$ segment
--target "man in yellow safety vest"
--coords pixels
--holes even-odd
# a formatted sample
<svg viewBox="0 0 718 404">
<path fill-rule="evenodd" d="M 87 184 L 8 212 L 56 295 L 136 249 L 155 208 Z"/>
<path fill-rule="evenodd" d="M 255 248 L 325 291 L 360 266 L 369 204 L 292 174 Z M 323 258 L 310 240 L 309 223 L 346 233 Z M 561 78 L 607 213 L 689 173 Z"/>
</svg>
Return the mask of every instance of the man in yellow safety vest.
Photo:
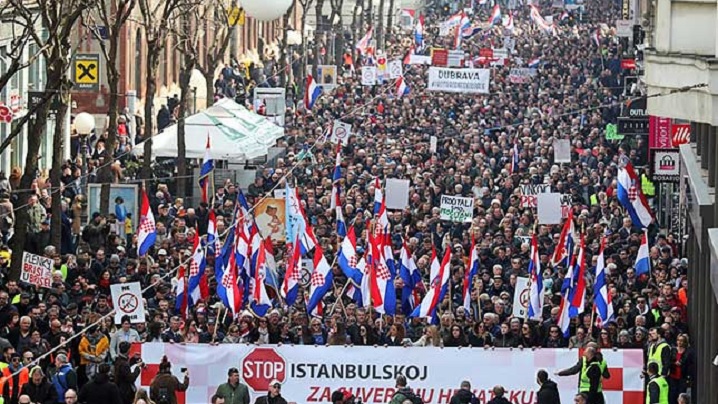
<svg viewBox="0 0 718 404">
<path fill-rule="evenodd" d="M 658 373 L 659 363 L 651 361 L 647 366 L 647 370 L 649 378 L 645 404 L 669 404 L 669 386 L 664 376 L 663 376 Z"/>
<path fill-rule="evenodd" d="M 649 342 L 647 353 L 647 357 L 645 363 L 655 362 L 658 367 L 657 373 L 661 376 L 667 376 L 670 370 L 671 364 L 671 346 L 663 339 L 662 334 L 663 330 L 659 327 L 654 327 L 649 330 L 648 338 Z"/>
<path fill-rule="evenodd" d="M 587 404 L 603 404 L 605 403 L 602 391 L 602 378 L 610 378 L 610 374 L 607 368 L 607 364 L 600 353 L 598 353 L 595 344 L 589 344 L 585 350 L 583 355 L 575 366 L 555 373 L 559 376 L 567 376 L 579 374 L 579 384 L 578 389 L 579 393 L 584 393 L 587 397 Z"/>
</svg>

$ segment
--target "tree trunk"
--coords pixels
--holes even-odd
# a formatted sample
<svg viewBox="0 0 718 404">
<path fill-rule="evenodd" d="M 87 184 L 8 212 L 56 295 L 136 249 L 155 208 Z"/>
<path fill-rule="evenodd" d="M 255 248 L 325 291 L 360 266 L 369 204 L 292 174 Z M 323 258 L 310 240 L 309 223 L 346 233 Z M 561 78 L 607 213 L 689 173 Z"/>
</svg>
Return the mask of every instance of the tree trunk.
<svg viewBox="0 0 718 404">
<path fill-rule="evenodd" d="M 377 49 L 383 49 L 384 33 L 384 10 L 385 0 L 379 0 L 378 20 L 377 27 Z"/>
<path fill-rule="evenodd" d="M 191 54 L 185 52 L 184 57 L 183 66 L 180 72 L 180 87 L 181 95 L 178 113 L 177 134 L 178 147 L 177 170 L 176 192 L 179 197 L 185 197 L 188 195 L 186 187 L 187 180 L 186 175 L 187 175 L 186 146 L 185 138 L 186 134 L 185 119 L 190 108 L 190 88 L 189 88 L 191 76 L 195 64 L 195 60 Z"/>
<path fill-rule="evenodd" d="M 363 0 L 355 0 L 355 4 L 353 10 L 351 27 L 352 39 L 352 45 L 356 44 L 358 37 L 358 33 L 360 30 L 360 26 L 364 23 L 358 19 L 364 20 L 359 14 L 359 8 L 363 6 Z"/>
<path fill-rule="evenodd" d="M 307 11 L 308 7 L 302 10 L 301 23 L 300 21 L 301 27 L 300 26 L 301 31 L 300 34 L 302 38 L 301 51 L 301 57 L 302 59 L 300 63 L 301 64 L 300 71 L 301 84 L 299 86 L 301 89 L 304 85 L 304 83 L 306 76 L 306 70 L 308 65 L 307 54 L 307 38 L 303 37 L 306 30 L 306 21 Z M 308 0 L 306 4 L 309 5 L 310 1 Z"/>
<path fill-rule="evenodd" d="M 340 0 L 338 4 L 337 10 L 335 11 L 335 15 L 338 16 L 338 21 L 336 25 L 334 30 L 335 34 L 335 45 L 334 49 L 335 63 L 340 70 L 343 65 L 344 37 L 344 32 L 342 10 L 344 1 Z"/>
<path fill-rule="evenodd" d="M 387 33 L 384 38 L 386 42 L 386 38 L 391 36 L 393 29 L 393 18 L 396 10 L 395 9 L 395 1 L 393 0 L 389 0 L 389 9 L 387 17 L 387 23 L 386 25 L 387 29 Z"/>
<path fill-rule="evenodd" d="M 288 35 L 290 18 L 294 8 L 292 4 L 283 17 L 282 24 L 282 40 L 280 54 L 280 86 L 286 89 L 291 68 L 291 64 L 288 59 Z"/>
<path fill-rule="evenodd" d="M 22 258 L 28 234 L 27 226 L 29 222 L 29 216 L 26 204 L 29 197 L 35 193 L 31 189 L 38 167 L 39 152 L 48 118 L 50 103 L 45 103 L 43 107 L 37 112 L 35 121 L 30 127 L 30 134 L 27 138 L 27 152 L 23 174 L 20 180 L 19 190 L 16 191 L 20 207 L 15 211 L 16 219 L 14 226 L 15 232 L 11 240 L 10 247 L 12 251 L 9 279 L 19 281 L 22 264 Z M 48 59 L 54 62 L 47 65 L 46 72 L 48 85 L 45 92 L 58 93 L 62 88 L 63 79 L 66 79 L 67 64 L 60 60 L 63 56 L 60 52 L 58 44 Z"/>
<path fill-rule="evenodd" d="M 160 41 L 147 41 L 147 55 L 146 66 L 147 74 L 145 78 L 146 89 L 145 94 L 144 115 L 145 113 L 145 133 L 144 154 L 142 172 L 142 178 L 147 180 L 152 178 L 152 137 L 156 132 L 154 123 L 155 119 L 153 111 L 154 96 L 156 91 L 156 81 L 157 71 L 159 67 L 159 54 L 162 49 L 159 45 Z"/>
<path fill-rule="evenodd" d="M 65 125 L 65 116 L 68 110 L 69 98 L 69 93 L 58 94 L 59 106 L 55 120 L 55 126 L 53 138 L 52 166 L 50 174 L 50 181 L 53 187 L 60 187 L 62 174 L 61 169 L 63 160 Z M 61 217 L 62 213 L 61 205 L 62 199 L 62 192 L 58 188 L 55 193 L 51 195 L 51 243 L 56 249 L 58 253 L 61 251 L 62 219 Z"/>
<path fill-rule="evenodd" d="M 321 45 L 320 41 L 321 37 L 320 27 L 323 14 L 322 12 L 324 0 L 317 0 L 315 8 L 316 21 L 316 25 L 314 35 L 314 48 L 315 46 L 314 58 L 312 66 L 312 74 L 316 79 L 317 73 L 317 68 L 319 64 Z"/>
<path fill-rule="evenodd" d="M 209 69 L 204 71 L 203 75 L 205 80 L 207 98 L 206 101 L 206 108 L 208 108 L 214 104 L 214 95 L 215 97 L 214 90 L 215 90 L 214 85 L 214 75 L 213 73 L 214 69 Z"/>
<path fill-rule="evenodd" d="M 368 19 L 367 23 L 369 27 L 373 27 L 374 22 L 373 13 L 373 0 L 368 0 L 368 4 L 366 10 L 368 10 L 368 11 L 367 15 Z M 362 37 L 363 36 L 365 32 L 361 32 Z"/>
<path fill-rule="evenodd" d="M 102 184 L 100 198 L 100 210 L 103 215 L 107 215 L 109 213 L 111 184 L 114 183 L 114 175 L 112 171 L 112 163 L 114 160 L 114 152 L 117 146 L 117 132 L 119 109 L 119 75 L 114 75 L 108 80 L 109 92 L 109 98 L 108 105 L 109 109 L 108 114 L 109 123 L 107 133 L 106 148 L 103 153 L 104 159 L 98 174 L 98 181 Z M 110 55 L 112 64 L 116 63 L 116 56 Z"/>
</svg>

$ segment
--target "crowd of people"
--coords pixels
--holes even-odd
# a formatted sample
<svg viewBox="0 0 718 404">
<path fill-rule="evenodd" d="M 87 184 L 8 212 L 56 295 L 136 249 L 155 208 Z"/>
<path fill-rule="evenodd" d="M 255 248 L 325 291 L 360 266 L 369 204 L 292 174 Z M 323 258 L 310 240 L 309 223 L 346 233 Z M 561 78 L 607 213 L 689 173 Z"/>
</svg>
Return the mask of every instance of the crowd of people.
<svg viewBox="0 0 718 404">
<path fill-rule="evenodd" d="M 618 39 L 612 26 L 620 9 L 614 1 L 594 1 L 564 19 L 545 0 L 539 5 L 545 16 L 555 12 L 556 35 L 547 35 L 532 26 L 527 6 L 514 9 L 513 51 L 506 66 L 493 66 L 489 95 L 447 94 L 427 91 L 427 66 L 404 66 L 404 79 L 411 93 L 397 98 L 392 81 L 376 86 L 361 86 L 360 57 L 340 75 L 336 89 L 323 95 L 310 112 L 298 105 L 287 112 L 284 138 L 277 143 L 287 151 L 271 166 L 263 167 L 252 184 L 223 183 L 211 198 L 213 205 L 189 206 L 164 183 L 149 191 L 157 229 L 155 245 L 146 256 L 138 257 L 132 217 L 90 212 L 87 226 L 81 223 L 82 210 L 87 208 L 79 170 L 68 166 L 63 171 L 63 242 L 60 250 L 50 246 L 50 184 L 39 178 L 36 193 L 29 201 L 15 201 L 13 191 L 19 184 L 19 170 L 0 182 L 1 229 L 4 242 L 12 236 L 13 206 L 30 203 L 29 241 L 26 250 L 55 259 L 52 288 L 41 289 L 8 277 L 10 255 L 7 246 L 0 246 L 0 332 L 2 391 L 5 403 L 106 402 L 149 403 L 149 397 L 135 399 L 136 372 L 129 369 L 142 358 L 128 356 L 130 342 L 374 345 L 429 347 L 505 347 L 584 348 L 593 341 L 602 349 L 642 348 L 670 385 L 671 403 L 690 388 L 696 374 L 687 326 L 687 260 L 681 256 L 681 239 L 655 223 L 651 227 L 650 274 L 637 276 L 634 265 L 643 232 L 633 223 L 616 198 L 616 182 L 620 156 L 625 155 L 638 167 L 646 164 L 645 144 L 609 141 L 604 138 L 604 125 L 617 121 L 626 73 L 619 64 L 627 43 Z M 175 308 L 176 269 L 189 255 L 195 239 L 207 233 L 209 210 L 214 209 L 222 240 L 230 229 L 240 188 L 251 206 L 288 181 L 297 185 L 305 214 L 328 261 L 333 262 L 334 286 L 324 299 L 323 316 L 308 315 L 303 298 L 289 308 L 278 297 L 268 315 L 262 318 L 247 310 L 234 317 L 216 296 L 212 256 L 207 256 L 211 297 L 194 305 L 185 318 Z M 403 237 L 427 284 L 432 250 L 451 251 L 449 292 L 438 307 L 438 324 L 401 312 L 391 316 L 360 306 L 345 293 L 348 279 L 336 263 L 340 240 L 330 199 L 336 146 L 326 141 L 325 128 L 339 118 L 352 125 L 353 134 L 342 150 L 341 204 L 345 220 L 356 228 L 359 255 L 367 250 L 365 221 L 372 218 L 374 178 L 410 179 L 409 206 L 389 212 L 394 256 L 398 259 Z M 520 184 L 549 184 L 552 191 L 571 195 L 571 208 L 577 227 L 586 234 L 588 309 L 572 320 L 569 337 L 565 337 L 557 324 L 565 266 L 550 265 L 561 227 L 537 224 L 536 209 L 521 207 Z M 516 315 L 512 306 L 517 277 L 527 277 L 530 236 L 537 231 L 546 302 L 542 321 L 528 321 Z M 146 324 L 113 323 L 110 284 L 140 281 L 148 313 Z M 603 235 L 608 281 L 615 318 L 599 325 L 591 314 L 593 275 Z M 469 224 L 440 221 L 439 200 L 442 194 L 463 196 L 475 199 L 474 218 Z M 469 61 L 474 61 L 482 48 L 504 48 L 509 37 L 500 25 L 462 43 Z M 426 8 L 424 41 L 435 47 L 453 47 L 453 38 L 438 36 L 439 26 L 456 9 Z M 475 240 L 481 265 L 468 311 L 464 306 L 462 279 L 469 263 L 471 240 Z M 403 59 L 414 37 L 394 26 L 386 36 L 386 55 Z M 537 75 L 526 83 L 513 83 L 508 79 L 510 66 L 524 67 L 529 60 L 540 60 Z M 553 140 L 571 139 L 571 163 L 554 163 Z M 242 84 L 228 74 L 217 81 L 217 95 L 235 97 Z M 275 243 L 274 259 L 281 278 L 288 259 L 283 243 Z M 485 21 L 491 8 L 475 4 L 476 21 Z M 167 389 L 186 389 L 187 381 L 169 380 Z M 514 141 L 519 151 L 518 170 L 511 170 Z M 436 151 L 430 151 L 430 136 L 437 136 Z M 131 160 L 117 159 L 118 173 Z M 598 47 L 592 38 L 597 29 L 602 32 Z M 155 402 L 160 392 L 149 391 Z M 82 330 L 82 337 L 68 340 Z"/>
</svg>

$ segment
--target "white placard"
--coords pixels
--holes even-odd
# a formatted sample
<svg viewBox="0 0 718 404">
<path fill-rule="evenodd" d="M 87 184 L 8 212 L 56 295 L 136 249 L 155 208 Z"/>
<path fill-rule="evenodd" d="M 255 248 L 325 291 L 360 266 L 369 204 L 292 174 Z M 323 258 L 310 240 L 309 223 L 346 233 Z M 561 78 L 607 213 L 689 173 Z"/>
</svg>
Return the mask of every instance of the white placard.
<svg viewBox="0 0 718 404">
<path fill-rule="evenodd" d="M 52 270 L 54 263 L 53 259 L 33 254 L 27 252 L 23 252 L 22 261 L 22 265 L 20 277 L 20 281 L 32 285 L 44 288 L 50 288 L 52 285 Z"/>
<path fill-rule="evenodd" d="M 546 192 L 550 192 L 550 184 L 525 184 L 520 186 L 522 196 L 521 197 L 521 207 L 526 208 L 537 208 L 537 202 L 536 195 Z"/>
<path fill-rule="evenodd" d="M 371 86 L 376 85 L 377 79 L 377 70 L 376 66 L 362 66 L 362 85 L 367 86 Z"/>
<path fill-rule="evenodd" d="M 173 373 L 178 377 L 182 368 L 187 368 L 193 379 L 184 395 L 184 403 L 208 403 L 220 383 L 226 379 L 227 369 L 234 367 L 244 370 L 242 381 L 248 385 L 251 403 L 259 397 L 266 397 L 269 382 L 275 378 L 282 384 L 281 395 L 299 404 L 326 402 L 333 391 L 344 389 L 366 404 L 386 404 L 394 394 L 393 381 L 399 374 L 404 375 L 412 389 L 426 403 L 448 403 L 462 380 L 469 380 L 479 403 L 491 401 L 493 387 L 500 384 L 506 389 L 505 397 L 515 403 L 536 403 L 536 369 L 543 368 L 550 374 L 573 365 L 580 360 L 582 352 L 577 349 L 534 349 L 429 347 L 422 349 L 416 348 L 357 346 L 343 346 L 224 344 L 215 345 L 197 344 L 143 343 L 137 347 L 144 362 L 149 365 L 137 379 L 137 387 L 148 388 L 150 383 L 163 356 L 171 357 Z M 640 377 L 644 362 L 642 349 L 603 349 L 602 353 L 612 373 L 623 373 L 615 388 L 603 389 L 607 402 L 613 404 L 638 404 L 643 392 L 643 381 Z M 562 403 L 573 402 L 579 375 L 555 378 Z M 489 370 L 478 374 L 467 370 L 477 368 L 477 363 Z"/>
<path fill-rule="evenodd" d="M 465 223 L 471 223 L 473 216 L 473 211 L 474 205 L 473 198 L 469 197 L 442 195 L 441 197 L 440 212 L 440 219 L 454 222 Z"/>
<path fill-rule="evenodd" d="M 463 61 L 465 56 L 464 50 L 449 50 L 447 57 L 447 67 L 460 67 L 463 65 Z"/>
<path fill-rule="evenodd" d="M 525 277 L 516 277 L 516 284 L 514 290 L 514 296 L 512 310 L 512 316 L 520 318 L 527 318 L 528 312 L 529 296 L 530 292 L 529 287 L 529 278 Z"/>
<path fill-rule="evenodd" d="M 285 188 L 281 188 L 279 189 L 275 189 L 273 192 L 275 198 L 284 199 L 286 196 L 286 190 Z"/>
<path fill-rule="evenodd" d="M 557 139 L 553 141 L 554 157 L 554 163 L 571 163 L 571 145 L 569 139 Z"/>
<path fill-rule="evenodd" d="M 437 137 L 432 135 L 431 137 L 430 135 L 430 147 L 429 151 L 432 153 L 436 153 L 437 149 L 437 145 L 438 139 Z"/>
<path fill-rule="evenodd" d="M 115 324 L 121 324 L 121 318 L 126 315 L 129 316 L 132 323 L 145 323 L 145 312 L 141 288 L 139 282 L 114 284 L 110 286 L 113 305 L 115 309 Z"/>
<path fill-rule="evenodd" d="M 401 77 L 403 74 L 403 70 L 402 61 L 400 60 L 393 60 L 388 63 L 389 77 L 391 79 L 395 79 Z"/>
<path fill-rule="evenodd" d="M 623 37 L 630 38 L 633 34 L 633 20 L 616 20 L 616 35 L 619 37 Z"/>
<path fill-rule="evenodd" d="M 432 61 L 431 57 L 426 55 L 411 54 L 409 57 L 408 64 L 411 65 L 431 65 Z"/>
<path fill-rule="evenodd" d="M 427 90 L 432 91 L 438 91 L 456 93 L 470 93 L 487 94 L 489 91 L 490 75 L 490 69 L 478 69 L 468 68 L 460 69 L 436 67 L 433 66 L 429 68 L 429 73 Z"/>
<path fill-rule="evenodd" d="M 537 206 L 538 220 L 539 224 L 546 224 L 550 225 L 555 224 L 560 224 L 562 221 L 561 194 L 557 193 L 545 192 L 537 195 Z"/>
<path fill-rule="evenodd" d="M 504 48 L 494 48 L 492 49 L 493 53 L 493 58 L 495 58 L 504 59 L 509 58 L 509 53 L 508 49 Z"/>
<path fill-rule="evenodd" d="M 341 142 L 342 145 L 348 145 L 349 137 L 351 136 L 352 126 L 349 124 L 339 120 L 335 120 L 332 129 L 331 142 L 337 144 Z"/>
<path fill-rule="evenodd" d="M 402 210 L 409 205 L 409 190 L 410 182 L 409 180 L 388 178 L 386 182 L 385 190 L 386 194 L 386 209 L 395 209 Z"/>
<path fill-rule="evenodd" d="M 537 75 L 537 68 L 511 68 L 509 75 L 509 80 L 511 83 L 518 84 L 526 83 L 531 81 L 531 78 Z"/>
</svg>

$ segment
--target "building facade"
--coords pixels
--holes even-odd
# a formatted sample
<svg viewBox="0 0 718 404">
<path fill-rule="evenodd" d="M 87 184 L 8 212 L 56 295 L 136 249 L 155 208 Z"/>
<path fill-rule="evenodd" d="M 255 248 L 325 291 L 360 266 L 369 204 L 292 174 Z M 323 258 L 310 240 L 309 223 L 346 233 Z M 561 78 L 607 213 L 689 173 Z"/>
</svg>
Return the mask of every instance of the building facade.
<svg viewBox="0 0 718 404">
<path fill-rule="evenodd" d="M 697 368 L 697 379 L 694 384 L 692 403 L 718 403 L 718 367 L 714 363 L 718 353 L 718 207 L 715 197 L 715 189 L 718 178 L 718 58 L 718 2 L 714 0 L 653 0 L 648 3 L 643 24 L 646 30 L 645 77 L 649 97 L 647 107 L 650 115 L 688 121 L 691 129 L 690 143 L 679 145 L 680 155 L 680 197 L 687 211 L 687 256 L 689 260 L 688 280 L 689 298 L 689 323 L 692 345 L 696 352 Z"/>
</svg>

